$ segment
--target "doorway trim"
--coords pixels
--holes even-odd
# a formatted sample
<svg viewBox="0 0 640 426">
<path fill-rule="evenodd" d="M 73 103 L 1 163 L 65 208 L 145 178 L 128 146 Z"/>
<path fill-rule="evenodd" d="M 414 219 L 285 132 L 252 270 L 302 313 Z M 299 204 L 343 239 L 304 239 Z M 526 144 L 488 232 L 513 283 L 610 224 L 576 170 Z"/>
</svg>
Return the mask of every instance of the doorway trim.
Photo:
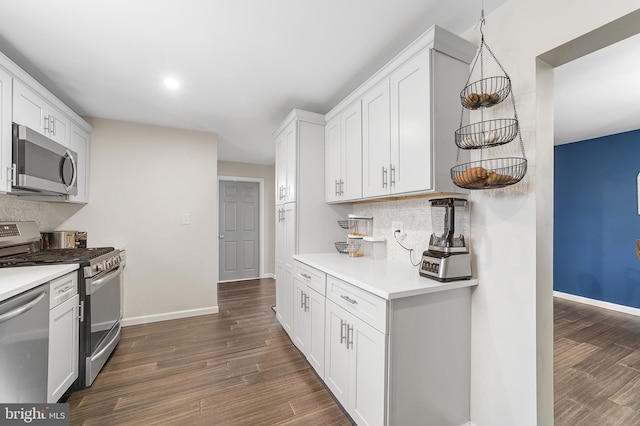
<svg viewBox="0 0 640 426">
<path fill-rule="evenodd" d="M 260 226 L 259 235 L 260 240 L 259 249 L 259 278 L 265 278 L 264 273 L 264 194 L 264 178 L 257 178 L 233 176 L 217 176 L 217 187 L 220 188 L 220 181 L 254 182 L 259 183 L 259 228 Z M 216 221 L 216 244 L 218 244 L 218 236 L 220 235 L 219 224 L 219 217 Z M 220 193 L 218 193 L 216 204 L 216 211 L 219 212 L 220 206 Z M 225 282 L 232 282 L 230 281 L 220 281 L 220 268 L 218 268 L 218 277 L 216 277 L 218 283 Z M 218 259 L 215 260 L 219 263 L 220 257 L 220 253 L 218 253 Z M 231 280 L 235 282 L 239 280 Z"/>
</svg>

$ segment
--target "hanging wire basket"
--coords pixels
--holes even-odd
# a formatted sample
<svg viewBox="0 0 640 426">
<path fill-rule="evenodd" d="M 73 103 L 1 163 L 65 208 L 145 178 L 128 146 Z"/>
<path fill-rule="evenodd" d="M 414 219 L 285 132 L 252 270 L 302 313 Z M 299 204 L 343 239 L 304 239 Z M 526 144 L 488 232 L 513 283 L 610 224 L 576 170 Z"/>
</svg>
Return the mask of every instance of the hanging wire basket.
<svg viewBox="0 0 640 426">
<path fill-rule="evenodd" d="M 482 79 L 467 85 L 460 93 L 461 103 L 465 108 L 473 110 L 483 107 L 491 107 L 500 103 L 508 97 L 511 91 L 511 82 L 509 76 L 494 76 Z"/>
<path fill-rule="evenodd" d="M 451 170 L 451 179 L 456 186 L 467 189 L 486 189 L 499 188 L 515 184 L 523 179 L 527 170 L 527 162 L 513 93 L 511 87 L 511 79 L 486 42 L 483 31 L 484 22 L 484 11 L 482 11 L 480 23 L 481 43 L 473 60 L 468 78 L 464 88 L 460 93 L 461 109 L 460 124 L 454 135 L 458 151 L 457 164 L 460 159 L 460 150 L 480 150 L 480 160 L 456 165 Z M 483 159 L 484 150 L 511 142 L 518 138 L 522 157 L 514 157 Z M 508 98 L 512 100 L 513 118 L 484 119 L 484 110 L 502 102 Z M 485 77 L 485 49 L 503 74 Z M 475 123 L 463 125 L 465 110 L 479 110 L 481 120 Z M 480 78 L 472 83 L 471 80 L 477 67 L 479 67 Z"/>
<path fill-rule="evenodd" d="M 511 142 L 518 134 L 519 128 L 517 119 L 493 119 L 471 124 L 460 128 L 455 131 L 455 142 L 458 147 L 464 149 L 480 149 L 502 145 Z"/>
<path fill-rule="evenodd" d="M 470 189 L 487 189 L 498 188 L 512 185 L 520 181 L 526 173 L 527 167 L 527 160 L 523 158 L 513 157 L 507 157 L 505 158 L 500 158 L 481 160 L 462 164 L 456 166 L 451 169 L 451 177 L 455 185 L 461 188 Z"/>
<path fill-rule="evenodd" d="M 345 229 L 349 229 L 349 221 L 347 220 L 338 220 L 337 222 L 341 228 Z"/>
</svg>

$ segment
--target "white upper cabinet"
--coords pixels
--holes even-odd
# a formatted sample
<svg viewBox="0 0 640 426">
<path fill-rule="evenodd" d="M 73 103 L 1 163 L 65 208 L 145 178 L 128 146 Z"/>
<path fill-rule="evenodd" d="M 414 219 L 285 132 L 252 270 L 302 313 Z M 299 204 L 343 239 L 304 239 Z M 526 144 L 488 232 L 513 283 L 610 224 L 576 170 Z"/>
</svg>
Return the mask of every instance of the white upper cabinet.
<svg viewBox="0 0 640 426">
<path fill-rule="evenodd" d="M 19 80 L 13 79 L 13 121 L 17 123 L 31 128 L 57 142 L 64 146 L 69 147 L 71 127 L 70 119 L 58 109 L 50 104 L 35 92 L 23 84 Z"/>
<path fill-rule="evenodd" d="M 362 99 L 363 156 L 362 160 L 363 180 L 363 197 L 372 197 L 389 194 L 390 190 L 389 182 L 390 166 L 390 113 L 389 80 L 385 79 L 365 94 Z"/>
<path fill-rule="evenodd" d="M 8 58 L 0 52 L 0 193 L 11 192 L 12 164 L 12 123 L 26 126 L 67 148 L 73 150 L 78 155 L 77 178 L 78 195 L 65 197 L 37 194 L 21 195 L 25 199 L 48 201 L 66 201 L 78 203 L 87 203 L 89 196 L 89 149 L 90 135 L 93 129 L 90 125 Z"/>
<path fill-rule="evenodd" d="M 424 50 L 390 75 L 390 86 L 391 130 L 389 186 L 390 193 L 403 193 L 433 189 L 432 171 L 431 134 L 431 120 L 430 61 L 431 50 Z"/>
<path fill-rule="evenodd" d="M 276 137 L 276 204 L 291 202 L 296 200 L 296 184 L 297 142 L 297 122 L 293 121 Z"/>
<path fill-rule="evenodd" d="M 476 48 L 470 43 L 453 34 L 434 26 L 394 58 L 327 114 L 326 157 L 333 163 L 327 166 L 325 196 L 327 202 L 342 202 L 402 195 L 412 195 L 439 192 L 461 192 L 451 181 L 450 169 L 459 162 L 468 161 L 469 151 L 458 152 L 453 135 L 458 127 L 461 109 L 459 94 L 465 83 Z M 361 180 L 362 191 L 360 196 L 347 196 L 342 193 L 341 176 L 333 162 L 338 160 L 338 135 L 344 136 L 345 123 L 342 119 L 343 110 L 355 102 L 361 102 Z M 350 157 L 347 169 L 356 162 Z"/>
<path fill-rule="evenodd" d="M 339 115 L 328 121 L 325 130 L 325 139 L 326 193 L 325 197 L 327 202 L 355 200 L 362 197 L 362 113 L 361 102 L 357 101 L 348 107 Z"/>
<path fill-rule="evenodd" d="M 6 192 L 11 189 L 12 169 L 12 132 L 11 128 L 12 116 L 12 110 L 11 106 L 12 98 L 12 79 L 10 74 L 0 68 L 0 192 Z"/>
</svg>

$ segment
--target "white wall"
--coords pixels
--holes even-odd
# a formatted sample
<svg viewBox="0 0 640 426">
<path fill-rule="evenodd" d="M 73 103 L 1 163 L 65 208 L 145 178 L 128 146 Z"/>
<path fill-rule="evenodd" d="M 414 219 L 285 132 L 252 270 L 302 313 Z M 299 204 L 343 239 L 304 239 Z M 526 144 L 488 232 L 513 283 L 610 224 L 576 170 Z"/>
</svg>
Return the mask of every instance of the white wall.
<svg viewBox="0 0 640 426">
<path fill-rule="evenodd" d="M 637 9 L 638 3 L 625 0 L 600 1 L 596 0 L 511 0 L 486 18 L 485 39 L 511 77 L 529 162 L 528 174 L 522 183 L 502 190 L 472 192 L 471 235 L 477 261 L 476 268 L 480 284 L 473 292 L 472 309 L 472 363 L 471 420 L 478 426 L 553 425 L 552 296 L 552 276 L 553 154 L 553 133 L 549 115 L 551 107 L 550 70 L 535 61 L 539 55 Z M 479 44 L 479 30 L 475 27 L 462 36 Z M 507 146 L 492 157 L 518 153 Z M 503 114 L 509 110 L 500 106 L 495 112 Z"/>
<path fill-rule="evenodd" d="M 88 246 L 123 246 L 127 253 L 127 265 L 125 270 L 124 325 L 217 312 L 217 242 L 216 233 L 217 211 L 217 138 L 215 134 L 181 130 L 102 119 L 87 119 L 95 128 L 91 141 L 90 202 L 84 207 L 64 205 L 51 205 L 51 224 L 59 229 L 75 229 L 88 231 Z M 190 214 L 190 225 L 182 225 L 182 213 Z"/>
</svg>

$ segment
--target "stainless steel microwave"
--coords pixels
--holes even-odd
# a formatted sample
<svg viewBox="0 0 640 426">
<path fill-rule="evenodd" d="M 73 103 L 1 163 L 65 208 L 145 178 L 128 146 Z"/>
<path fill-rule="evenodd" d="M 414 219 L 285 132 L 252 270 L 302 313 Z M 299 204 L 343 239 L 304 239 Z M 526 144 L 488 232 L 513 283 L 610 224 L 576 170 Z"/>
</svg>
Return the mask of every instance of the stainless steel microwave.
<svg viewBox="0 0 640 426">
<path fill-rule="evenodd" d="M 26 126 L 12 123 L 12 186 L 11 193 L 22 195 L 47 195 L 64 196 L 77 194 L 77 153 Z"/>
</svg>

